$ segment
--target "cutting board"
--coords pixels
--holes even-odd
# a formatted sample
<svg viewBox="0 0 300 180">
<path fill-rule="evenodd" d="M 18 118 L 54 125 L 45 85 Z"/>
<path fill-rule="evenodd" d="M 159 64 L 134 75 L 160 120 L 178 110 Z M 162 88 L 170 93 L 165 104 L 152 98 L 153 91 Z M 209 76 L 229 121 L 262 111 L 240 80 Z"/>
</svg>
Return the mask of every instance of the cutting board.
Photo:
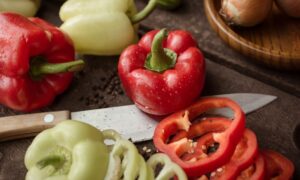
<svg viewBox="0 0 300 180">
<path fill-rule="evenodd" d="M 254 60 L 259 63 L 266 65 L 266 66 L 282 70 L 300 70 L 300 19 L 291 18 L 283 14 L 274 4 L 272 12 L 264 22 L 254 27 L 246 28 L 226 25 L 226 23 L 219 14 L 221 4 L 221 0 L 205 0 L 204 2 L 205 12 L 209 22 L 212 27 L 225 42 L 234 49 L 247 56 L 252 57 L 248 60 Z"/>
</svg>

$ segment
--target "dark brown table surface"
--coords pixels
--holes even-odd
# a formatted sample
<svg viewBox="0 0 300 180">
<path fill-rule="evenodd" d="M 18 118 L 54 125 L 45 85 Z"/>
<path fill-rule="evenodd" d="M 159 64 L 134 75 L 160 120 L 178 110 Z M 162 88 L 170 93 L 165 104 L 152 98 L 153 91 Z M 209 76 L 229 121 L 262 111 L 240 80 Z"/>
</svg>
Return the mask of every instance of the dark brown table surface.
<svg viewBox="0 0 300 180">
<path fill-rule="evenodd" d="M 251 93 L 262 93 L 278 96 L 277 100 L 269 105 L 252 113 L 247 116 L 247 127 L 253 130 L 256 134 L 261 148 L 266 148 L 275 150 L 283 154 L 295 163 L 296 170 L 294 179 L 300 179 L 300 72 L 284 72 L 270 69 L 254 63 L 251 59 L 240 54 L 231 49 L 225 44 L 221 40 L 209 25 L 204 14 L 203 3 L 201 0 L 186 0 L 180 9 L 171 12 L 157 9 L 147 20 L 143 21 L 140 29 L 140 33 L 144 33 L 150 29 L 166 27 L 170 29 L 185 29 L 190 31 L 198 41 L 199 46 L 203 51 L 205 55 L 207 64 L 207 75 L 205 87 L 203 95 L 207 95 L 244 92 Z M 52 105 L 40 111 L 66 110 L 76 111 L 130 104 L 132 103 L 126 96 L 123 91 L 120 84 L 117 73 L 117 68 L 118 57 L 82 56 L 86 61 L 87 65 L 84 71 L 77 74 L 70 88 L 63 94 L 58 97 Z M 33 138 L 24 139 L 0 143 L 0 180 L 15 180 L 24 179 L 26 171 L 23 161 L 26 150 Z M 44 1 L 38 15 L 57 25 L 61 23 L 58 17 L 58 11 L 62 1 L 56 0 Z M 19 113 L 0 106 L 0 116 L 14 115 Z M 142 149 L 146 146 L 154 151 L 151 141 L 138 144 L 137 145 L 146 158 L 150 154 L 145 154 Z M 142 8 L 146 1 L 142 0 L 137 0 L 138 7 Z"/>
</svg>

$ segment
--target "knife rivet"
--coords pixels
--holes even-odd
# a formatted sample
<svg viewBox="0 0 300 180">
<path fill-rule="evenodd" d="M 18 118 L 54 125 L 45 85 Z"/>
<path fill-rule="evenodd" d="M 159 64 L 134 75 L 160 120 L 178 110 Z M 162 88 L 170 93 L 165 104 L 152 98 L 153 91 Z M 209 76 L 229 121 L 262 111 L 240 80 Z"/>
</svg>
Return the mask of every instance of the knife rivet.
<svg viewBox="0 0 300 180">
<path fill-rule="evenodd" d="M 49 123 L 53 122 L 54 120 L 54 115 L 52 114 L 46 114 L 44 117 L 44 122 Z"/>
</svg>

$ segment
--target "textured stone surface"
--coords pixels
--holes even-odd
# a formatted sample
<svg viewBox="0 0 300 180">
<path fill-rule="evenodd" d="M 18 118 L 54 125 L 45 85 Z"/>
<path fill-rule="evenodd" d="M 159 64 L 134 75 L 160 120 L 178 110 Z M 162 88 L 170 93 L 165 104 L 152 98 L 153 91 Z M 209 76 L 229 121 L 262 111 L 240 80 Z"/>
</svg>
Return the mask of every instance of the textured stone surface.
<svg viewBox="0 0 300 180">
<path fill-rule="evenodd" d="M 287 73 L 278 72 L 260 67 L 253 63 L 244 61 L 248 59 L 229 49 L 216 35 L 208 25 L 203 14 L 202 1 L 194 0 L 186 0 L 182 9 L 172 12 L 166 12 L 159 10 L 149 17 L 143 24 L 142 31 L 147 27 L 156 28 L 164 26 L 171 28 L 184 28 L 190 30 L 195 36 L 199 40 L 199 44 L 205 52 L 207 59 L 207 73 L 206 84 L 203 95 L 207 95 L 244 92 L 251 93 L 262 93 L 274 95 L 278 97 L 276 101 L 265 107 L 247 116 L 247 127 L 255 131 L 261 148 L 268 148 L 276 150 L 285 155 L 295 163 L 297 172 L 295 179 L 300 179 L 300 150 L 296 145 L 295 140 L 300 144 L 300 132 L 295 130 L 300 124 L 300 113 L 299 109 L 300 105 L 299 92 L 299 76 Z M 52 105 L 40 111 L 66 110 L 75 111 L 131 104 L 131 101 L 127 98 L 122 89 L 117 74 L 117 65 L 118 57 L 109 57 L 83 56 L 87 63 L 87 65 L 83 72 L 76 74 L 73 82 L 70 88 L 65 93 L 58 97 Z M 26 150 L 33 138 L 24 139 L 0 143 L 0 180 L 15 180 L 24 179 L 26 171 L 23 161 Z M 43 5 L 40 11 L 39 16 L 43 17 L 58 25 L 60 24 L 57 14 L 60 1 L 43 1 Z M 146 158 L 155 151 L 152 143 L 150 141 L 137 144 L 141 153 Z M 18 113 L 1 106 L 0 107 L 0 116 L 12 115 Z M 139 1 L 139 6 L 143 6 L 143 2 Z M 150 151 L 146 152 L 148 148 Z"/>
</svg>

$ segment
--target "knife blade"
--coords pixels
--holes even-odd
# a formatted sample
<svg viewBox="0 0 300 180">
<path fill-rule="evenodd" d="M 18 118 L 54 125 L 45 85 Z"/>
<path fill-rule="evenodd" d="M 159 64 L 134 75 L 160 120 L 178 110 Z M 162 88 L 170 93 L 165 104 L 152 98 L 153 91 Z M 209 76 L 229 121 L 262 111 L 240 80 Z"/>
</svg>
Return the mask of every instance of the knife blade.
<svg viewBox="0 0 300 180">
<path fill-rule="evenodd" d="M 31 137 L 46 129 L 53 127 L 58 123 L 64 120 L 69 119 L 81 121 L 92 125 L 101 130 L 108 129 L 113 129 L 119 132 L 124 137 L 130 139 L 134 142 L 139 142 L 152 139 L 153 133 L 158 121 L 164 117 L 157 117 L 146 114 L 141 111 L 134 105 L 125 105 L 127 106 L 122 106 L 99 109 L 74 112 L 64 111 L 51 112 L 28 114 L 4 117 L 0 118 L 0 141 L 3 141 L 28 137 Z M 268 104 L 277 98 L 274 96 L 261 94 L 241 93 L 237 93 L 231 94 L 216 95 L 212 97 L 226 97 L 231 99 L 238 103 L 246 114 L 250 113 Z M 223 108 L 208 112 L 211 113 L 230 117 L 232 113 L 229 109 Z"/>
</svg>

